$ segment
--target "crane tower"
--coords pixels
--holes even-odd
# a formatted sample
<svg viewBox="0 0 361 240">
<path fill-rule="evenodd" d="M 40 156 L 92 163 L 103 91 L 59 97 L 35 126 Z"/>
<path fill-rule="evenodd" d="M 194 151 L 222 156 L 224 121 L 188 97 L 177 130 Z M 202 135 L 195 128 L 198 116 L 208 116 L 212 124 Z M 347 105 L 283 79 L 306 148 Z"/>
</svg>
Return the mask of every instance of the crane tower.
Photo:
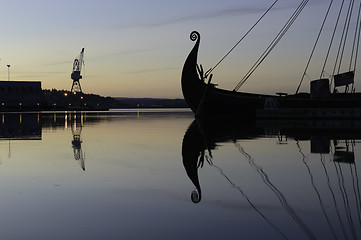
<svg viewBox="0 0 361 240">
<path fill-rule="evenodd" d="M 79 57 L 74 60 L 72 73 L 71 74 L 71 78 L 73 81 L 71 89 L 71 92 L 78 92 L 82 93 L 81 85 L 79 80 L 82 79 L 81 70 L 84 63 L 83 61 L 84 53 L 84 48 L 82 48 Z"/>
</svg>

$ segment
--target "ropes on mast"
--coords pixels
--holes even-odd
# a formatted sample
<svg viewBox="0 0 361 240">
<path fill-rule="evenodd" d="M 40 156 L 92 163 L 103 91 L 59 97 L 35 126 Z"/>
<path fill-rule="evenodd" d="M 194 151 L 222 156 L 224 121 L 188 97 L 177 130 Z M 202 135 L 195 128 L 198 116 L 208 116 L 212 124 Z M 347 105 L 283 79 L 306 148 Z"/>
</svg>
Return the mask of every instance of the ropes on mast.
<svg viewBox="0 0 361 240">
<path fill-rule="evenodd" d="M 354 91 L 353 84 L 354 86 L 354 74 L 356 67 L 357 58 L 360 38 L 361 26 L 361 19 L 360 21 L 361 13 L 361 3 L 358 10 L 356 25 L 353 35 L 353 39 L 352 43 L 348 43 L 347 37 L 349 33 L 352 20 L 353 11 L 355 7 L 355 0 L 349 0 L 348 8 L 344 10 L 344 0 L 340 4 L 338 14 L 328 48 L 319 79 L 321 79 L 325 71 L 325 67 L 329 56 L 336 32 L 339 27 L 338 27 L 342 12 L 345 12 L 344 25 L 343 23 L 342 31 L 340 28 L 340 37 L 338 46 L 336 50 L 335 59 L 333 69 L 331 76 L 331 81 L 330 85 L 334 84 L 334 92 L 337 92 L 336 87 L 345 86 L 345 93 L 349 90 L 349 85 L 351 85 L 351 91 Z M 301 79 L 297 88 L 296 93 L 297 94 L 305 76 L 316 47 L 318 43 L 319 39 L 324 27 L 325 22 L 329 15 L 330 8 L 334 1 L 331 0 L 328 8 L 315 43 Z M 340 73 L 343 60 L 345 54 L 346 44 L 348 44 L 350 48 L 350 58 L 347 72 Z"/>
<path fill-rule="evenodd" d="M 273 3 L 266 11 L 255 23 L 243 36 L 230 50 L 226 53 L 224 57 L 222 57 L 220 61 L 213 67 L 206 71 L 208 72 L 205 73 L 205 77 L 206 79 L 208 75 L 224 60 L 239 44 L 255 27 L 263 18 L 273 7 L 278 1 L 279 0 L 275 0 Z"/>
<path fill-rule="evenodd" d="M 338 63 L 338 67 L 337 72 L 338 74 L 340 71 L 342 60 L 343 57 L 346 44 L 350 21 L 351 18 L 354 1 L 355 0 L 351 0 L 349 6 L 347 13 L 347 15 L 344 26 L 342 34 L 342 38 L 340 42 L 340 47 L 339 52 L 341 49 L 341 54 L 340 59 Z M 336 62 L 335 65 L 337 64 Z"/>
<path fill-rule="evenodd" d="M 357 38 L 356 50 L 354 63 L 354 70 L 356 69 L 356 65 L 358 56 L 359 45 L 360 41 L 361 25 L 361 21 L 360 17 L 361 13 L 361 1 L 360 3 L 358 15 L 357 21 L 358 27 L 356 27 L 356 31 L 358 31 Z"/>
<path fill-rule="evenodd" d="M 266 49 L 260 57 L 251 68 L 238 84 L 236 86 L 233 90 L 234 91 L 238 91 L 239 89 L 248 79 L 258 67 L 265 59 L 268 55 L 278 43 L 289 29 L 298 17 L 302 11 L 309 1 L 310 0 L 303 0 L 297 8 L 290 18 L 283 27 L 272 42 L 271 43 Z"/>
<path fill-rule="evenodd" d="M 322 32 L 324 26 L 329 13 L 331 7 L 333 2 L 333 0 L 331 0 L 327 11 L 323 21 L 320 29 L 315 43 L 312 50 L 308 61 L 305 68 L 303 75 L 299 84 L 297 88 L 296 93 L 297 94 L 303 81 L 304 77 L 305 76 L 310 63 L 312 58 L 317 45 Z"/>
<path fill-rule="evenodd" d="M 354 58 L 354 65 L 353 69 L 355 70 L 356 69 L 356 65 L 357 59 L 358 51 L 360 36 L 360 23 L 361 5 L 361 1 L 360 4 L 357 17 L 357 24 L 355 30 L 354 38 L 353 42 L 351 58 L 349 67 L 350 71 L 352 67 L 352 61 Z M 355 59 L 353 56 L 355 53 Z"/>
<path fill-rule="evenodd" d="M 332 75 L 334 84 L 334 91 L 337 92 L 336 87 L 345 86 L 345 93 L 350 89 L 348 87 L 351 83 L 351 91 L 354 92 L 354 74 L 356 67 L 357 58 L 360 38 L 360 17 L 361 3 L 358 10 L 356 25 L 352 44 L 351 51 L 351 55 L 349 64 L 348 68 L 348 72 L 340 74 L 341 65 L 347 40 L 348 33 L 355 1 L 354 0 L 350 0 L 349 6 L 347 12 L 338 50 Z M 354 62 L 354 66 L 352 66 Z"/>
<path fill-rule="evenodd" d="M 331 39 L 330 43 L 326 56 L 323 67 L 321 72 L 320 77 L 320 79 L 325 71 L 325 68 L 327 61 L 331 48 L 334 38 L 336 32 L 340 17 L 342 12 L 344 1 L 345 0 L 342 0 L 341 6 L 338 14 L 336 22 L 333 33 Z"/>
</svg>

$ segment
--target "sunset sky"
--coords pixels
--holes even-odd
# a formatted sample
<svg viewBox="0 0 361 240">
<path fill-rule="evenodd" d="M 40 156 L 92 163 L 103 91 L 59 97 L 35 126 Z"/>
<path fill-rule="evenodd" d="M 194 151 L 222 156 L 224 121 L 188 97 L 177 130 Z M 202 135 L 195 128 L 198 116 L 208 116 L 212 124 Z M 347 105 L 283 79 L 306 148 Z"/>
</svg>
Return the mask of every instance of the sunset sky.
<svg viewBox="0 0 361 240">
<path fill-rule="evenodd" d="M 70 78 L 73 62 L 83 47 L 85 48 L 85 63 L 81 84 L 84 92 L 116 97 L 140 97 L 181 98 L 180 76 L 183 63 L 194 44 L 189 38 L 190 31 L 196 30 L 201 33 L 201 43 L 198 61 L 207 69 L 215 65 L 234 44 L 238 41 L 273 2 L 273 0 L 221 0 L 217 1 L 193 0 L 172 1 L 166 0 L 39 0 L 24 0 L 6 1 L 0 0 L 0 20 L 1 24 L 0 53 L 0 80 L 7 80 L 9 63 L 11 80 L 41 81 L 44 89 L 65 89 L 70 90 L 72 82 Z M 303 13 L 267 59 L 243 87 L 241 91 L 270 93 L 281 92 L 294 92 L 301 77 L 330 0 L 310 0 Z M 302 0 L 280 0 L 271 11 L 254 30 L 214 72 L 213 82 L 226 89 L 233 89 L 271 41 Z M 312 70 L 308 73 L 309 78 L 318 78 L 320 68 L 317 61 L 311 67 L 318 66 L 314 76 Z M 306 92 L 309 88 L 309 80 L 302 87 Z"/>
</svg>

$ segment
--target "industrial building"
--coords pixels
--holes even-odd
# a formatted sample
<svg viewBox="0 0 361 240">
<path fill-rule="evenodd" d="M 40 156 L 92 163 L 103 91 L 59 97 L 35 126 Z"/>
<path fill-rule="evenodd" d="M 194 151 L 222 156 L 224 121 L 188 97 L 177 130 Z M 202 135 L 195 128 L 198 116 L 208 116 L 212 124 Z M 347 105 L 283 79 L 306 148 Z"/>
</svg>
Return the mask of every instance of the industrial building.
<svg viewBox="0 0 361 240">
<path fill-rule="evenodd" d="M 0 109 L 5 109 L 9 110 L 14 109 L 24 110 L 29 109 L 37 109 L 41 105 L 42 95 L 41 81 L 0 81 Z"/>
</svg>

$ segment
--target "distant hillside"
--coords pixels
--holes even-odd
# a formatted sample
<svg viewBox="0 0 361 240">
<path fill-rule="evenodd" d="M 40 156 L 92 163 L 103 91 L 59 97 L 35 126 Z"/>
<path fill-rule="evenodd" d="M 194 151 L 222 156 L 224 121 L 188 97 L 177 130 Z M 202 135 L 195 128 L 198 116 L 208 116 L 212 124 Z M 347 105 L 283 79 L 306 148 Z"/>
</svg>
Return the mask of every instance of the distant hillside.
<svg viewBox="0 0 361 240">
<path fill-rule="evenodd" d="M 114 97 L 112 98 L 116 100 L 116 103 L 113 103 L 112 108 L 188 108 L 188 106 L 185 101 L 184 99 L 174 99 L 152 98 L 132 98 L 118 97 Z"/>
</svg>

